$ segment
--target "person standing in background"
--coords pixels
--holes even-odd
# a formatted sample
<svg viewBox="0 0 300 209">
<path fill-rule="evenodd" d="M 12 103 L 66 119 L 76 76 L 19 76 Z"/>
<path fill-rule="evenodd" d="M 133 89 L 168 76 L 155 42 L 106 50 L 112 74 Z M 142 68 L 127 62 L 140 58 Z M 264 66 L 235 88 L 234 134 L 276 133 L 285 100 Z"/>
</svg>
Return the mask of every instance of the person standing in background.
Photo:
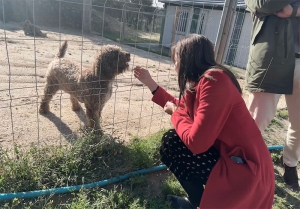
<svg viewBox="0 0 300 209">
<path fill-rule="evenodd" d="M 299 186 L 297 170 L 297 165 L 300 158 L 300 59 L 299 30 L 300 14 L 299 1 L 291 0 L 245 0 L 248 9 L 251 13 L 253 20 L 253 24 L 249 57 L 246 72 L 246 88 L 250 93 L 248 100 L 248 108 L 250 112 L 261 132 L 265 130 L 275 115 L 278 102 L 281 95 L 284 94 L 289 114 L 289 124 L 283 154 L 281 158 L 284 169 L 284 182 L 292 188 L 299 191 Z"/>
</svg>

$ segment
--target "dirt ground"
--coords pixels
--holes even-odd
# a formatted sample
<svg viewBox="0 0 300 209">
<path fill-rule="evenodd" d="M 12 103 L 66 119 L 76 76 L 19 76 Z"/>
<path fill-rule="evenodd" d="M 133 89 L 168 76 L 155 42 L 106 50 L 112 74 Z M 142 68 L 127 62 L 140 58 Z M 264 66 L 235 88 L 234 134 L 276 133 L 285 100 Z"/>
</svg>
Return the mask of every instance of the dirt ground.
<svg viewBox="0 0 300 209">
<path fill-rule="evenodd" d="M 0 147 L 11 149 L 15 143 L 26 147 L 31 144 L 67 144 L 78 136 L 86 121 L 83 104 L 81 112 L 72 112 L 70 104 L 69 95 L 63 92 L 58 93 L 50 104 L 51 113 L 44 116 L 38 114 L 38 107 L 43 90 L 47 67 L 58 51 L 60 40 L 68 40 L 70 44 L 65 57 L 82 64 L 82 67 L 90 67 L 98 49 L 105 44 L 115 44 L 119 45 L 132 54 L 130 68 L 127 72 L 117 77 L 113 87 L 113 96 L 103 109 L 101 125 L 106 133 L 128 140 L 133 136 L 145 136 L 158 131 L 163 128 L 171 128 L 170 117 L 163 112 L 161 108 L 151 102 L 151 92 L 140 84 L 133 76 L 132 68 L 137 65 L 147 67 L 158 83 L 172 94 L 177 95 L 177 87 L 176 76 L 170 58 L 161 56 L 114 42 L 96 35 L 86 34 L 76 31 L 53 28 L 43 28 L 49 37 L 36 39 L 24 35 L 20 25 L 15 23 L 4 24 L 0 21 L 0 117 L 2 121 L 0 128 Z M 278 108 L 285 107 L 285 102 L 281 100 Z M 242 78 L 244 72 L 238 71 Z M 239 79 L 242 86 L 244 82 L 243 79 Z M 245 90 L 244 99 L 248 96 Z"/>
</svg>

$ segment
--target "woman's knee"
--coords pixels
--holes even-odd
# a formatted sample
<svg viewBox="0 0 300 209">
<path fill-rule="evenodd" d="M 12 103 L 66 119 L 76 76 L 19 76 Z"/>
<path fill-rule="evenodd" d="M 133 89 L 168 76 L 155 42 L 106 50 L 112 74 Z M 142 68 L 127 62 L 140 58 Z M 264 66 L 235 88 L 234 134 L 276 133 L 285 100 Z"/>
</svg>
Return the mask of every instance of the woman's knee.
<svg viewBox="0 0 300 209">
<path fill-rule="evenodd" d="M 181 147 L 182 142 L 181 140 L 174 129 L 170 129 L 165 133 L 163 134 L 162 141 L 160 148 L 160 154 L 162 159 L 173 159 L 174 155 L 178 148 L 179 147 Z"/>
</svg>

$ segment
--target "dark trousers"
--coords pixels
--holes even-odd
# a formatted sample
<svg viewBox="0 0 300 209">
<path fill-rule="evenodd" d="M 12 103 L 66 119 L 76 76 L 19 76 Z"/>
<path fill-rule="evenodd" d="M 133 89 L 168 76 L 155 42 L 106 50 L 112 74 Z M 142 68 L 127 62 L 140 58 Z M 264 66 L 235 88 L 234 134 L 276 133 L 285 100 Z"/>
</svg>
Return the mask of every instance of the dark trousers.
<svg viewBox="0 0 300 209">
<path fill-rule="evenodd" d="M 190 201 L 198 206 L 199 204 L 204 190 L 203 185 L 205 185 L 212 169 L 217 162 L 220 156 L 219 152 L 216 148 L 212 147 L 205 152 L 196 155 L 192 153 L 182 141 L 177 134 L 173 128 L 163 135 L 162 142 L 160 149 L 161 160 L 169 169 L 175 176 L 179 181 L 189 196 Z"/>
</svg>

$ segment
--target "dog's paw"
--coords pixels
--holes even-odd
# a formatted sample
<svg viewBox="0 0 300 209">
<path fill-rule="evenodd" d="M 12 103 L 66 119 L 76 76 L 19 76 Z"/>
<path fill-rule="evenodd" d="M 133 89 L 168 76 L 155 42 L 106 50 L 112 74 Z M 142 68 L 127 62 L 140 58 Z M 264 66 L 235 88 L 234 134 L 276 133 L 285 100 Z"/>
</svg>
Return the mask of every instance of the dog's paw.
<svg viewBox="0 0 300 209">
<path fill-rule="evenodd" d="M 97 130 L 93 130 L 92 133 L 97 136 L 102 136 L 103 135 L 103 131 L 100 129 L 95 129 Z"/>
<path fill-rule="evenodd" d="M 46 114 L 50 112 L 49 110 L 46 110 L 42 108 L 40 108 L 39 111 L 40 114 Z"/>
<path fill-rule="evenodd" d="M 81 107 L 79 106 L 72 106 L 72 111 L 77 112 L 81 110 Z"/>
</svg>

